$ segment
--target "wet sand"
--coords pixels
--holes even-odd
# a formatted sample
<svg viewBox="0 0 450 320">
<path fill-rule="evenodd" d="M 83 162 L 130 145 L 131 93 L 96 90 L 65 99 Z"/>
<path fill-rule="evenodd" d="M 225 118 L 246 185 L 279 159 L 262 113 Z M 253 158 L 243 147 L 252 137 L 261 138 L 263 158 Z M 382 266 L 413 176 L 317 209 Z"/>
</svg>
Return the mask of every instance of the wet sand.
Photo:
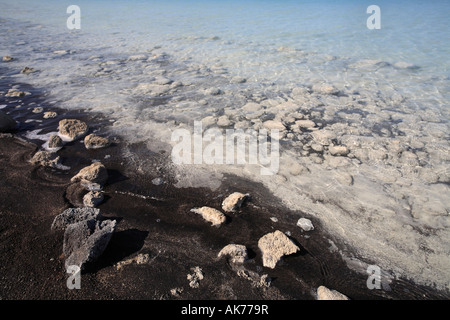
<svg viewBox="0 0 450 320">
<path fill-rule="evenodd" d="M 195 188 L 176 188 L 167 168 L 171 155 L 151 153 L 139 144 L 128 145 L 118 136 L 109 137 L 114 141 L 110 147 L 88 151 L 79 140 L 67 144 L 57 153 L 69 171 L 33 165 L 29 161 L 43 141 L 24 139 L 24 133 L 37 128 L 42 123 L 42 133 L 56 131 L 59 119 L 76 118 L 89 124 L 91 132 L 97 129 L 107 136 L 109 121 L 104 115 L 53 109 L 59 116 L 53 119 L 42 119 L 42 114 L 32 113 L 33 108 L 45 102 L 46 93 L 20 83 L 20 88 L 33 94 L 19 99 L 0 96 L 0 105 L 20 124 L 16 131 L 0 136 L 0 253 L 3 261 L 0 265 L 0 297 L 4 300 L 131 300 L 315 300 L 317 288 L 322 285 L 341 292 L 351 299 L 448 299 L 447 294 L 400 279 L 395 279 L 389 284 L 390 290 L 368 290 L 366 283 L 368 275 L 350 270 L 336 248 L 340 246 L 339 241 L 323 231 L 319 222 L 305 214 L 288 210 L 262 185 L 233 176 L 226 176 L 218 190 Z M 66 283 L 68 275 L 65 271 L 62 252 L 63 232 L 50 230 L 54 217 L 66 209 L 78 205 L 86 191 L 79 189 L 69 181 L 82 168 L 90 164 L 94 160 L 101 160 L 108 170 L 109 178 L 104 188 L 105 200 L 98 207 L 105 219 L 116 219 L 118 224 L 105 253 L 81 275 L 81 289 L 68 289 Z M 257 244 L 260 237 L 276 230 L 290 233 L 290 237 L 301 250 L 297 253 L 286 257 L 273 269 L 263 267 L 261 253 Z M 220 208 L 223 198 L 234 191 L 249 193 L 252 198 L 236 213 L 227 215 L 227 222 L 219 227 L 213 227 L 189 209 L 201 206 Z M 216 258 L 221 249 L 231 243 L 246 245 L 250 259 L 244 263 L 240 272 L 225 258 Z M 197 288 L 191 288 L 187 277 L 193 267 L 201 267 L 204 277 Z M 118 270 L 117 263 L 147 253 L 149 258 L 144 264 L 129 263 Z M 315 226 L 313 231 L 305 232 L 295 225 L 300 217 L 310 218 Z M 148 171 L 142 175 L 134 166 L 136 159 L 145 160 Z M 256 281 L 265 274 L 271 279 L 270 286 L 258 286 Z M 0 84 L 0 90 L 7 91 L 13 84 L 5 77 Z M 154 185 L 152 179 L 164 176 L 164 184 Z M 24 122 L 33 119 L 41 122 Z"/>
</svg>

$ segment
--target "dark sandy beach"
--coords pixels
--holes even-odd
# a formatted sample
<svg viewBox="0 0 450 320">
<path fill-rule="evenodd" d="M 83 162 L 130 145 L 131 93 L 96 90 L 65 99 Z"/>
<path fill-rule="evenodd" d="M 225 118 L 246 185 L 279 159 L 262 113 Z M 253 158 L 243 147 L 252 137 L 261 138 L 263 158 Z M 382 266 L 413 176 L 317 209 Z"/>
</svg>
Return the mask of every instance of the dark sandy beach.
<svg viewBox="0 0 450 320">
<path fill-rule="evenodd" d="M 98 129 L 104 135 L 108 135 L 108 120 L 104 115 L 53 109 L 59 114 L 55 119 L 42 119 L 42 114 L 32 113 L 33 107 L 46 101 L 45 91 L 19 84 L 21 89 L 33 94 L 16 99 L 0 95 L 0 105 L 7 105 L 2 109 L 19 123 L 17 129 L 0 136 L 0 257 L 0 296 L 2 300 L 261 300 L 315 300 L 318 286 L 325 286 L 343 293 L 352 300 L 371 299 L 448 299 L 444 294 L 401 279 L 395 279 L 389 284 L 390 290 L 369 290 L 366 285 L 367 275 L 350 270 L 337 250 L 330 250 L 330 239 L 339 249 L 339 243 L 332 235 L 323 232 L 318 220 L 286 209 L 262 185 L 233 176 L 227 176 L 217 191 L 197 188 L 176 188 L 167 166 L 170 160 L 170 155 L 149 153 L 141 144 L 126 145 L 119 136 L 109 136 L 113 143 L 108 147 L 96 150 L 87 150 L 79 140 L 65 144 L 57 153 L 68 170 L 62 170 L 30 164 L 30 160 L 39 149 L 42 141 L 24 139 L 23 134 L 41 123 L 44 131 L 56 131 L 60 119 L 78 119 L 88 123 L 91 131 Z M 105 200 L 98 206 L 104 218 L 117 220 L 117 227 L 105 251 L 81 276 L 81 289 L 71 289 L 66 286 L 68 275 L 64 268 L 63 241 L 64 232 L 50 230 L 55 217 L 66 209 L 79 205 L 85 192 L 69 181 L 80 169 L 91 164 L 93 160 L 101 160 L 108 170 L 108 179 L 104 188 Z M 290 238 L 301 250 L 295 254 L 287 256 L 273 269 L 263 267 L 258 241 L 264 235 L 275 230 L 290 231 Z M 189 209 L 204 206 L 219 208 L 225 196 L 236 191 L 252 195 L 237 213 L 227 214 L 227 221 L 219 227 L 213 227 Z M 250 258 L 238 268 L 226 258 L 218 258 L 219 250 L 231 243 L 246 245 Z M 196 288 L 190 287 L 187 277 L 196 266 L 202 270 L 203 276 Z M 295 225 L 300 216 L 311 218 L 316 229 L 306 232 Z M 138 158 L 148 164 L 146 175 L 138 173 L 133 165 Z M 0 83 L 0 91 L 6 92 L 14 84 L 5 76 Z M 148 260 L 141 264 L 129 260 L 146 254 Z M 164 183 L 156 186 L 151 180 L 162 176 Z M 265 274 L 270 280 L 262 286 L 260 280 Z M 129 261 L 119 269 L 118 262 Z M 43 122 L 25 122 L 34 118 Z"/>
</svg>

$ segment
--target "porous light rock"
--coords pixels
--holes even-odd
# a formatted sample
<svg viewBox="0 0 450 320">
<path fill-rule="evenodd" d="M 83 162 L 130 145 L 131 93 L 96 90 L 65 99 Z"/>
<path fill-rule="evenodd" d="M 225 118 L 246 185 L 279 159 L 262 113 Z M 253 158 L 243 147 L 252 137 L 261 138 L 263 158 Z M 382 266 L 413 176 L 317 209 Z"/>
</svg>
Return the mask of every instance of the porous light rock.
<svg viewBox="0 0 450 320">
<path fill-rule="evenodd" d="M 301 249 L 293 243 L 285 234 L 278 230 L 274 231 L 276 232 L 269 233 L 260 238 L 258 242 L 258 246 L 261 251 L 263 255 L 263 265 L 273 269 L 279 261 L 283 256 L 288 255 L 295 253 Z"/>
<path fill-rule="evenodd" d="M 211 222 L 212 226 L 218 226 L 225 222 L 226 221 L 226 217 L 223 213 L 216 209 L 210 207 L 204 206 L 205 207 L 191 209 L 190 211 L 201 215 L 206 221 Z"/>
<path fill-rule="evenodd" d="M 349 298 L 343 294 L 335 290 L 331 290 L 328 288 L 324 286 L 320 286 L 317 290 L 317 299 L 320 300 L 349 300 Z"/>
<path fill-rule="evenodd" d="M 32 159 L 30 161 L 32 164 L 39 165 L 47 167 L 57 167 L 60 162 L 60 157 L 50 153 L 46 151 L 40 151 L 36 152 Z"/>
<path fill-rule="evenodd" d="M 83 198 L 83 203 L 85 207 L 95 207 L 97 206 L 103 201 L 104 197 L 102 192 L 98 191 L 89 191 Z"/>
<path fill-rule="evenodd" d="M 234 192 L 224 199 L 222 203 L 222 209 L 226 212 L 234 212 L 239 209 L 246 199 L 249 198 L 249 194 L 245 194 L 238 192 Z"/>
<path fill-rule="evenodd" d="M 244 263 L 248 258 L 247 248 L 243 245 L 234 244 L 230 244 L 226 246 L 219 252 L 218 257 L 220 258 L 224 256 L 229 256 L 232 263 Z"/>
<path fill-rule="evenodd" d="M 100 162 L 96 162 L 80 170 L 78 174 L 71 178 L 71 182 L 78 182 L 76 181 L 95 183 L 101 185 L 102 185 L 107 181 L 108 177 L 107 170 L 105 166 L 101 163 Z"/>
<path fill-rule="evenodd" d="M 69 141 L 72 141 L 84 136 L 88 131 L 88 125 L 82 121 L 81 121 L 77 119 L 64 119 L 59 122 L 59 128 L 58 126 L 60 136 L 65 139 Z"/>
<path fill-rule="evenodd" d="M 48 147 L 52 149 L 61 148 L 63 146 L 63 142 L 61 138 L 57 135 L 51 135 L 48 141 Z"/>
<path fill-rule="evenodd" d="M 106 147 L 110 145 L 110 142 L 108 138 L 103 137 L 93 134 L 88 134 L 84 139 L 84 143 L 86 148 L 89 149 L 97 149 Z"/>
</svg>

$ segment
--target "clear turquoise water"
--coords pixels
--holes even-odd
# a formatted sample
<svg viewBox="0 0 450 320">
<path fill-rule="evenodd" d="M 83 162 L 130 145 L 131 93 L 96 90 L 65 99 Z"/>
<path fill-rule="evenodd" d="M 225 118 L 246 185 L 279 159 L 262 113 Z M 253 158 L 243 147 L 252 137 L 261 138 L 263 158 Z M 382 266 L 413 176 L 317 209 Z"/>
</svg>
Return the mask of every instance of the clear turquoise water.
<svg viewBox="0 0 450 320">
<path fill-rule="evenodd" d="M 150 46 L 159 43 L 170 42 L 192 37 L 219 37 L 224 41 L 238 42 L 245 48 L 263 52 L 272 48 L 283 46 L 324 53 L 342 57 L 351 57 L 392 61 L 405 61 L 428 68 L 433 71 L 449 72 L 450 32 L 449 22 L 450 1 L 376 1 L 376 3 L 360 1 L 293 1 L 289 0 L 277 1 L 217 1 L 160 1 L 144 0 L 122 1 L 29 1 L 20 0 L 2 4 L 1 18 L 12 18 L 52 26 L 55 32 L 67 33 L 65 23 L 68 16 L 65 9 L 72 4 L 76 4 L 81 8 L 82 28 L 79 33 L 89 37 L 102 37 L 101 41 L 124 37 L 132 44 L 136 42 L 143 46 Z M 367 15 L 366 8 L 373 3 L 381 8 L 381 30 L 368 30 L 366 26 Z"/>
<path fill-rule="evenodd" d="M 46 38 L 53 45 L 57 41 L 64 44 L 64 49 L 97 48 L 100 55 L 104 49 L 115 52 L 143 52 L 159 45 L 167 52 L 174 53 L 181 59 L 193 59 L 208 64 L 218 60 L 233 74 L 240 74 L 258 81 L 280 81 L 288 84 L 303 79 L 307 81 L 316 77 L 323 78 L 346 85 L 350 77 L 344 71 L 343 63 L 365 59 L 381 60 L 392 64 L 401 61 L 420 67 L 420 72 L 406 74 L 384 75 L 379 78 L 404 93 L 422 97 L 420 93 L 425 88 L 438 94 L 435 98 L 445 107 L 449 100 L 449 79 L 450 62 L 448 58 L 450 50 L 449 1 L 378 1 L 374 3 L 358 1 L 271 1 L 267 0 L 259 1 L 198 1 L 160 1 L 144 0 L 122 1 L 89 1 L 81 0 L 76 3 L 81 9 L 81 30 L 69 31 L 66 27 L 67 14 L 66 9 L 73 1 L 38 1 L 20 0 L 2 4 L 1 18 L 41 25 L 47 37 L 32 40 L 44 46 Z M 366 10 L 370 4 L 377 4 L 381 10 L 381 30 L 369 30 L 366 26 L 367 15 Z M 280 54 L 279 47 L 318 55 L 316 59 L 306 61 L 298 55 Z M 8 54 L 11 45 L 2 44 L 2 53 Z M 371 82 L 371 74 L 365 81 Z M 330 56 L 338 59 L 331 61 Z"/>
</svg>

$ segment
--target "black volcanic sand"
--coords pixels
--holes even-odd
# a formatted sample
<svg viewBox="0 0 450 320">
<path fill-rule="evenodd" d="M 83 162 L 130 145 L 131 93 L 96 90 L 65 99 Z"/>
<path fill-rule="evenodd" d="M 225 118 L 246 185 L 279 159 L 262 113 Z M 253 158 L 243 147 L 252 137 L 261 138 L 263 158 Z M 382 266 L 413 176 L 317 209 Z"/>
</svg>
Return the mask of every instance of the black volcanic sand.
<svg viewBox="0 0 450 320">
<path fill-rule="evenodd" d="M 367 275 L 354 272 L 348 268 L 338 252 L 330 250 L 329 238 L 339 247 L 339 242 L 323 231 L 319 222 L 310 216 L 316 230 L 305 232 L 295 225 L 299 217 L 309 217 L 301 212 L 293 212 L 281 206 L 279 201 L 261 185 L 235 176 L 227 176 L 218 190 L 195 188 L 176 188 L 169 172 L 165 169 L 170 155 L 151 153 L 139 144 L 129 146 L 119 137 L 110 137 L 115 142 L 109 147 L 97 150 L 86 150 L 80 140 L 67 144 L 58 152 L 63 164 L 71 168 L 65 171 L 33 165 L 29 161 L 43 142 L 23 139 L 25 131 L 40 128 L 45 132 L 56 131 L 60 119 L 75 118 L 86 121 L 92 130 L 100 129 L 99 134 L 107 135 L 110 120 L 99 114 L 45 108 L 46 93 L 19 83 L 20 89 L 33 94 L 23 98 L 7 98 L 0 95 L 0 104 L 7 105 L 3 110 L 20 122 L 18 129 L 10 134 L 2 134 L 0 140 L 0 292 L 0 298 L 5 300 L 18 299 L 112 299 L 125 300 L 129 299 L 228 300 L 268 300 L 315 299 L 316 288 L 322 285 L 337 290 L 352 299 L 447 299 L 443 294 L 404 280 L 394 280 L 390 285 L 391 291 L 367 289 Z M 69 290 L 65 284 L 69 275 L 65 272 L 62 252 L 63 232 L 52 231 L 50 227 L 55 216 L 78 203 L 86 192 L 71 183 L 70 178 L 95 159 L 100 160 L 108 168 L 109 179 L 104 189 L 105 201 L 98 207 L 105 218 L 118 220 L 117 227 L 106 250 L 97 262 L 91 265 L 81 277 L 81 289 Z M 302 249 L 296 254 L 287 256 L 273 269 L 263 267 L 261 255 L 257 243 L 260 237 L 276 230 L 291 232 L 291 239 Z M 219 227 L 213 227 L 189 209 L 196 207 L 209 206 L 220 209 L 223 198 L 234 191 L 250 193 L 252 198 L 236 213 L 227 215 L 227 222 Z M 249 279 L 240 276 L 226 258 L 218 259 L 217 255 L 224 246 L 231 243 L 242 244 L 248 248 L 250 259 L 242 266 L 260 276 L 267 274 L 271 280 L 271 287 L 258 287 Z M 116 264 L 139 254 L 149 254 L 149 262 L 142 264 L 131 263 L 118 270 Z M 201 268 L 204 275 L 197 288 L 190 288 L 187 276 L 197 266 Z M 42 105 L 45 111 L 57 111 L 59 116 L 54 119 L 43 119 L 41 114 L 32 114 L 32 108 Z M 139 173 L 134 166 L 136 158 L 146 162 L 146 173 Z M 0 90 L 5 92 L 13 85 L 7 76 L 0 80 Z M 156 186 L 150 181 L 157 177 L 164 177 L 164 183 Z M 37 119 L 43 122 L 25 123 L 25 119 Z M 180 291 L 177 295 L 171 294 L 171 288 Z M 271 221 L 270 217 L 276 217 L 278 222 Z"/>
</svg>

